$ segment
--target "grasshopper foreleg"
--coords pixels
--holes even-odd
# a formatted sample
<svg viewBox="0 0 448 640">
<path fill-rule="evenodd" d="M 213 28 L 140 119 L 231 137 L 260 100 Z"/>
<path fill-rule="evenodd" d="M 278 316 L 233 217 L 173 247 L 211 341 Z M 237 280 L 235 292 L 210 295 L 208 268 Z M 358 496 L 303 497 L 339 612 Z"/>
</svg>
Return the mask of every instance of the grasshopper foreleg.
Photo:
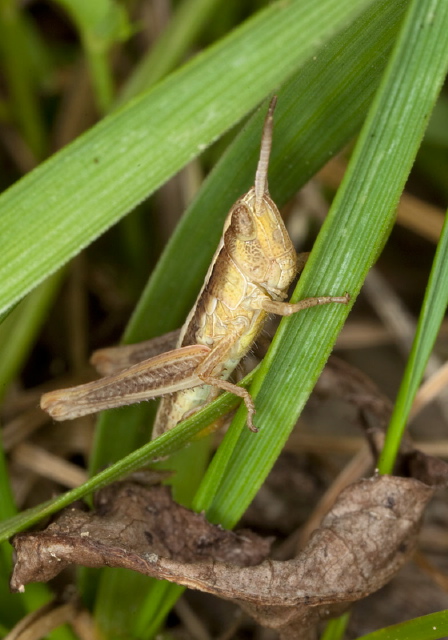
<svg viewBox="0 0 448 640">
<path fill-rule="evenodd" d="M 264 299 L 261 304 L 262 309 L 267 312 L 282 316 L 288 316 L 303 310 L 316 306 L 332 303 L 346 304 L 350 301 L 350 297 L 348 293 L 345 293 L 344 296 L 336 297 L 331 296 L 315 297 L 306 298 L 296 303 L 292 303 L 272 300 L 270 299 Z"/>
</svg>

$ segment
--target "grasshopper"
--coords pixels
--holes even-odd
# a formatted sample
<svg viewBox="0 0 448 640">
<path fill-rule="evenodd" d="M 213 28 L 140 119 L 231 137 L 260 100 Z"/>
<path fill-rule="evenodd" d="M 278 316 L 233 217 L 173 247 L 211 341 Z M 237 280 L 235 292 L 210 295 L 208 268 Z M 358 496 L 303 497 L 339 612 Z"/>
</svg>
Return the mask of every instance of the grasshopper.
<svg viewBox="0 0 448 640">
<path fill-rule="evenodd" d="M 268 314 L 288 316 L 307 308 L 328 303 L 348 303 L 350 295 L 307 298 L 293 304 L 284 301 L 289 287 L 298 272 L 298 258 L 277 207 L 269 195 L 267 174 L 272 141 L 273 117 L 276 101 L 272 98 L 264 124 L 260 154 L 253 187 L 233 205 L 226 219 L 221 239 L 198 297 L 181 330 L 154 341 L 101 350 L 94 353 L 92 362 L 105 377 L 93 382 L 44 394 L 40 405 L 56 420 L 72 419 L 87 414 L 163 396 L 156 418 L 152 437 L 157 437 L 216 398 L 222 390 L 231 392 L 242 398 L 247 408 L 247 426 L 253 431 L 257 431 L 252 420 L 256 409 L 249 391 L 230 382 L 228 378 L 259 336 Z"/>
</svg>

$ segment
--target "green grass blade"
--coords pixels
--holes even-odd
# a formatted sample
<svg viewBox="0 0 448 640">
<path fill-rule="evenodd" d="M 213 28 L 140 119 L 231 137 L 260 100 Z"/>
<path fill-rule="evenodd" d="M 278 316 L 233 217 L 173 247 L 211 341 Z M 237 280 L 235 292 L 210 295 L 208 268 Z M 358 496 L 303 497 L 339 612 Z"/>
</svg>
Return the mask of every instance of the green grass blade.
<svg viewBox="0 0 448 640">
<path fill-rule="evenodd" d="M 448 67 L 448 3 L 444 0 L 413 0 L 391 59 L 357 144 L 346 175 L 294 294 L 293 300 L 313 295 L 339 295 L 347 290 L 355 300 L 366 275 L 384 244 L 394 220 L 394 210 L 412 165 L 426 125 Z M 252 395 L 256 397 L 257 421 L 260 433 L 255 435 L 243 430 L 232 450 L 227 444 L 232 437 L 232 429 L 214 458 L 204 485 L 220 486 L 208 512 L 208 517 L 228 527 L 234 526 L 266 477 L 289 434 L 327 358 L 349 309 L 334 305 L 309 310 L 284 320 L 251 388 Z M 240 429 L 245 416 L 241 409 L 234 420 L 234 429 Z"/>
<path fill-rule="evenodd" d="M 127 630 L 125 638 L 137 637 L 132 634 L 131 627 L 132 622 L 141 610 L 142 603 L 148 586 L 152 581 L 150 577 L 133 572 L 134 581 L 130 589 L 126 579 L 129 572 L 124 569 L 115 568 L 100 572 L 101 577 L 93 611 L 96 629 L 101 630 L 103 638 L 110 640 L 123 638 L 123 629 Z M 98 606 L 103 600 L 116 606 L 107 608 Z"/>
<path fill-rule="evenodd" d="M 368 634 L 358 638 L 357 640 L 438 640 L 446 637 L 448 633 L 448 610 L 445 610 L 391 626 L 385 628 Z"/>
<path fill-rule="evenodd" d="M 422 307 L 411 351 L 397 397 L 383 448 L 378 465 L 379 472 L 383 474 L 392 473 L 395 462 L 414 398 L 424 373 L 425 368 L 433 347 L 448 304 L 448 214 L 445 221 L 437 248 Z"/>
<path fill-rule="evenodd" d="M 293 72 L 319 45 L 368 4 L 367 0 L 322 0 L 318 5 L 312 0 L 295 0 L 286 4 L 282 1 L 275 3 L 151 90 L 112 114 L 17 183 L 0 197 L 0 233 L 3 243 L 0 259 L 0 314 L 11 306 L 31 289 L 124 215 L 241 118 Z"/>
<path fill-rule="evenodd" d="M 152 638 L 159 630 L 169 612 L 177 600 L 183 593 L 186 588 L 175 584 L 164 581 L 157 581 L 155 588 L 151 590 L 148 598 L 148 602 L 142 607 L 136 617 L 134 629 L 135 636 L 139 638 Z"/>
<path fill-rule="evenodd" d="M 350 617 L 350 613 L 346 612 L 337 618 L 330 620 L 327 624 L 324 631 L 321 636 L 319 640 L 343 640 L 344 636 Z"/>
</svg>

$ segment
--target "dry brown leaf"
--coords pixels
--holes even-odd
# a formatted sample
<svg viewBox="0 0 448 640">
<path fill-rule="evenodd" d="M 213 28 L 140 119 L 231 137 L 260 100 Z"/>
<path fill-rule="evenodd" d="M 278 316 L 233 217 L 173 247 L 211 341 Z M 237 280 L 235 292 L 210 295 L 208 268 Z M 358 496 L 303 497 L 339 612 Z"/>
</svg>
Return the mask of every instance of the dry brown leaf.
<svg viewBox="0 0 448 640">
<path fill-rule="evenodd" d="M 157 486 L 150 487 L 128 481 L 110 485 L 96 494 L 94 512 L 87 512 L 76 506 L 63 511 L 56 520 L 42 532 L 18 535 L 12 540 L 18 555 L 10 587 L 16 591 L 22 590 L 24 584 L 34 581 L 48 581 L 71 563 L 94 567 L 111 566 L 121 566 L 145 573 L 150 573 L 145 566 L 150 565 L 154 557 L 176 558 L 180 562 L 191 563 L 214 560 L 233 563 L 237 566 L 259 563 L 269 554 L 271 540 L 262 539 L 249 531 L 231 532 L 210 524 L 203 515 L 192 512 L 174 502 L 167 487 Z"/>
<path fill-rule="evenodd" d="M 75 508 L 67 510 L 43 532 L 18 535 L 12 540 L 18 556 L 10 586 L 20 591 L 27 582 L 49 580 L 71 563 L 94 567 L 109 566 L 130 568 L 144 574 L 171 581 L 236 601 L 261 624 L 278 629 L 284 639 L 296 636 L 299 627 L 303 636 L 313 628 L 319 618 L 327 616 L 345 604 L 362 598 L 383 586 L 407 560 L 414 548 L 421 517 L 432 492 L 431 488 L 416 479 L 383 476 L 360 481 L 344 490 L 306 547 L 295 559 L 285 562 L 264 560 L 269 545 L 249 532 L 237 534 L 210 525 L 203 517 L 173 503 L 166 489 L 161 487 L 148 488 L 128 481 L 112 485 L 98 494 L 96 513 L 88 513 Z"/>
</svg>

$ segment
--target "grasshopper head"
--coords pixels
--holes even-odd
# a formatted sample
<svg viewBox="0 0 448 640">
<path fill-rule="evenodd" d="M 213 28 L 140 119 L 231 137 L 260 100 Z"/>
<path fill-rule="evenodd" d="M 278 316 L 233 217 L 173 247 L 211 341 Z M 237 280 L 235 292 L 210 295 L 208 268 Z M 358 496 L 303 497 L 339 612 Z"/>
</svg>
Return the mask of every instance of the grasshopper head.
<svg viewBox="0 0 448 640">
<path fill-rule="evenodd" d="M 271 199 L 266 192 L 260 201 L 256 201 L 255 188 L 251 188 L 246 195 L 238 200 L 230 211 L 224 233 L 224 244 L 230 257 L 249 281 L 264 288 L 273 296 L 283 298 L 286 291 L 296 274 L 297 268 L 297 260 L 296 253 L 275 203 Z"/>
</svg>

